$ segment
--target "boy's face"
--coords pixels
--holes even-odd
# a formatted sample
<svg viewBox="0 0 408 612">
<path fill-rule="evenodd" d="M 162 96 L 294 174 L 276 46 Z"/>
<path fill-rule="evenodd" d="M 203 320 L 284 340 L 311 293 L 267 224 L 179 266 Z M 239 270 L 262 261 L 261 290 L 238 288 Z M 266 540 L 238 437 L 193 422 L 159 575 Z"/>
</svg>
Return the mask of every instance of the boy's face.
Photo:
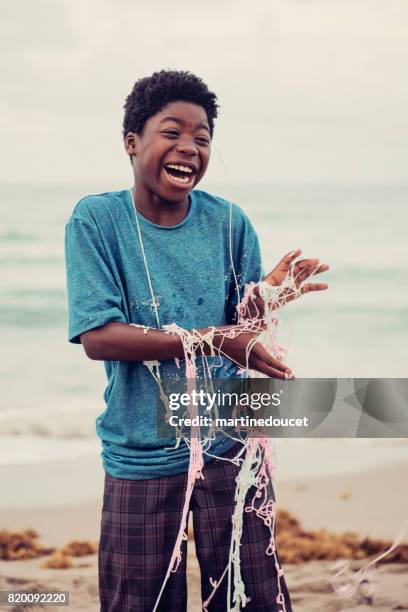
<svg viewBox="0 0 408 612">
<path fill-rule="evenodd" d="M 158 196 L 167 201 L 180 202 L 184 200 L 205 174 L 209 162 L 211 142 L 209 126 L 207 116 L 203 107 L 189 102 L 177 101 L 168 104 L 158 113 L 147 120 L 141 135 L 130 133 L 125 137 L 125 147 L 128 154 L 133 156 L 133 163 L 136 186 Z"/>
</svg>

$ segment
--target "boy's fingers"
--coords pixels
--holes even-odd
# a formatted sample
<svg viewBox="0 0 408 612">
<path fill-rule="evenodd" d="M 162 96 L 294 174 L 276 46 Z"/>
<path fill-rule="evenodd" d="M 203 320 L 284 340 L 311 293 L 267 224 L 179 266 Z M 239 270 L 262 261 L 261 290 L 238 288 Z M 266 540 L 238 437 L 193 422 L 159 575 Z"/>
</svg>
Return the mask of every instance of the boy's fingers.
<svg viewBox="0 0 408 612">
<path fill-rule="evenodd" d="M 307 283 L 309 284 L 304 285 L 300 290 L 302 294 L 313 291 L 319 291 L 328 289 L 328 285 L 323 283 Z"/>
<path fill-rule="evenodd" d="M 301 254 L 301 249 L 296 249 L 294 250 L 289 252 L 283 256 L 276 266 L 275 269 L 279 269 L 283 267 L 284 266 L 288 267 L 287 266 L 291 265 L 296 258 Z"/>
<path fill-rule="evenodd" d="M 319 263 L 319 259 L 318 258 L 314 258 L 312 259 L 307 259 L 299 260 L 295 265 L 295 269 L 303 269 L 311 266 L 315 266 Z"/>
<path fill-rule="evenodd" d="M 288 294 L 282 302 L 281 304 L 283 305 L 289 303 L 289 302 L 294 300 L 298 297 L 296 293 L 292 292 L 293 293 Z"/>
<path fill-rule="evenodd" d="M 308 267 L 306 270 L 303 271 L 307 271 L 310 274 L 319 274 L 328 270 L 329 270 L 330 266 L 327 264 L 323 264 L 318 267 L 312 266 L 311 266 L 309 271 Z"/>
<path fill-rule="evenodd" d="M 317 259 L 317 263 L 314 263 L 301 266 L 295 265 L 295 275 L 296 273 L 300 274 L 298 275 L 307 273 L 308 275 L 313 274 L 318 274 L 326 271 L 329 269 L 329 265 L 325 264 L 318 265 L 318 261 Z"/>
<path fill-rule="evenodd" d="M 265 364 L 263 367 L 263 373 L 272 378 L 278 378 L 283 380 L 287 379 L 292 378 L 292 374 L 291 373 L 283 372 L 279 370 L 277 370 Z"/>
<path fill-rule="evenodd" d="M 291 371 L 289 367 L 281 361 L 277 359 L 272 357 L 268 351 L 258 342 L 255 346 L 256 346 L 256 358 L 260 359 L 268 365 L 268 366 L 285 373 Z"/>
<path fill-rule="evenodd" d="M 251 368 L 256 370 L 272 378 L 278 378 L 283 380 L 291 378 L 295 378 L 292 372 L 288 370 L 287 371 L 283 371 L 272 367 L 261 359 L 253 359 L 253 362 Z"/>
<path fill-rule="evenodd" d="M 247 306 L 247 314 L 249 314 L 252 318 L 256 318 L 260 313 L 261 315 L 261 307 L 258 301 L 252 300 Z"/>
<path fill-rule="evenodd" d="M 300 271 L 299 274 L 295 275 L 295 282 L 300 283 L 307 279 L 308 277 L 316 275 L 324 272 L 328 270 L 329 269 L 329 265 L 325 264 L 323 264 L 317 268 L 314 266 L 308 267 Z"/>
<path fill-rule="evenodd" d="M 281 260 L 281 262 L 286 264 L 289 265 L 301 254 L 301 249 L 298 248 L 286 254 Z"/>
<path fill-rule="evenodd" d="M 261 311 L 263 311 L 264 307 L 264 301 L 260 296 L 253 301 L 254 306 L 255 306 Z"/>
<path fill-rule="evenodd" d="M 264 281 L 270 283 L 271 280 L 274 280 L 273 275 L 277 271 L 288 270 L 291 265 L 292 265 L 294 260 L 301 254 L 301 249 L 296 249 L 291 251 L 285 255 L 278 263 L 274 269 L 264 278 Z"/>
<path fill-rule="evenodd" d="M 299 292 L 295 292 L 291 290 L 288 291 L 284 298 L 280 302 L 280 303 L 276 305 L 276 308 L 283 304 L 286 304 L 298 298 L 300 294 L 304 295 L 303 294 L 314 291 L 320 291 L 328 289 L 328 284 L 322 283 L 308 283 L 299 288 Z"/>
</svg>

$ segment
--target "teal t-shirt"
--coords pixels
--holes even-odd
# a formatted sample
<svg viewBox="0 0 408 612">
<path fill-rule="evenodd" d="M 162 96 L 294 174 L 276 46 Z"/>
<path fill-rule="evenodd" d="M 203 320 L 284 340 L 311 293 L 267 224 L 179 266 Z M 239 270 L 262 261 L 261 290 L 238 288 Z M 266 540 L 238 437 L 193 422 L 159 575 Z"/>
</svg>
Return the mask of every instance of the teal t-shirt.
<svg viewBox="0 0 408 612">
<path fill-rule="evenodd" d="M 69 317 L 69 342 L 80 343 L 80 334 L 111 322 L 134 323 L 157 327 L 146 271 L 138 235 L 134 208 L 130 189 L 85 197 L 76 206 L 65 228 L 65 248 Z M 230 241 L 230 205 L 226 200 L 194 189 L 189 196 L 189 212 L 180 224 L 170 227 L 159 226 L 138 214 L 144 248 L 161 325 L 176 323 L 186 329 L 225 325 L 233 322 L 237 293 L 232 271 Z M 189 450 L 184 442 L 174 449 L 174 440 L 157 437 L 157 383 L 143 362 L 127 361 L 104 361 L 108 383 L 104 393 L 105 409 L 96 420 L 96 431 L 101 440 L 103 465 L 106 472 L 115 477 L 126 479 L 146 479 L 182 473 L 188 470 Z M 245 284 L 252 281 L 259 281 L 263 274 L 258 238 L 248 218 L 238 206 L 232 203 L 232 255 L 241 295 Z M 164 360 L 160 366 L 161 379 L 179 377 L 184 370 L 184 360 L 180 360 L 180 370 L 174 360 Z M 210 358 L 214 365 L 213 376 L 233 376 L 237 370 L 228 359 Z M 214 439 L 210 452 L 218 457 L 234 445 L 229 437 Z"/>
</svg>

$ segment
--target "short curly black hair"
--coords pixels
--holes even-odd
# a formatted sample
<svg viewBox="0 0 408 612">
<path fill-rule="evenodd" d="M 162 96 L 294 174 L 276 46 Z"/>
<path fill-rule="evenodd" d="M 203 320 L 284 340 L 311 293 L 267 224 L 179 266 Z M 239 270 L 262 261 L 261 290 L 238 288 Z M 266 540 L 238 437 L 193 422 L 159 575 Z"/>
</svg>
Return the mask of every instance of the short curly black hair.
<svg viewBox="0 0 408 612">
<path fill-rule="evenodd" d="M 125 112 L 123 124 L 123 138 L 130 132 L 141 134 L 147 120 L 171 102 L 178 101 L 185 101 L 194 103 L 201 106 L 205 109 L 209 125 L 211 138 L 213 136 L 214 120 L 218 115 L 218 105 L 216 95 L 208 89 L 207 85 L 198 77 L 188 71 L 176 71 L 162 70 L 138 80 L 135 84 L 124 105 Z"/>
</svg>

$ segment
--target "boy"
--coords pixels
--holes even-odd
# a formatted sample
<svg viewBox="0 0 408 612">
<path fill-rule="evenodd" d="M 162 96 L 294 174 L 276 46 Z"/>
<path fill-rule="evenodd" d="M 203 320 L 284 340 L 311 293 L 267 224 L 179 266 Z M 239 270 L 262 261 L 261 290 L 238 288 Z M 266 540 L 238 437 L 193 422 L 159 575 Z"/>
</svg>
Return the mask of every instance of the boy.
<svg viewBox="0 0 408 612">
<path fill-rule="evenodd" d="M 169 449 L 169 440 L 156 437 L 157 385 L 150 369 L 142 362 L 160 362 L 160 378 L 165 381 L 180 374 L 175 359 L 184 359 L 181 337 L 163 331 L 163 325 L 174 323 L 201 335 L 215 326 L 213 346 L 201 349 L 207 355 L 222 349 L 223 357 L 208 357 L 215 367 L 215 376 L 233 376 L 237 365 L 246 366 L 246 346 L 258 336 L 249 330 L 229 339 L 223 335 L 236 320 L 237 297 L 230 258 L 231 254 L 241 293 L 245 284 L 262 279 L 262 267 L 257 236 L 245 214 L 235 204 L 232 208 L 232 255 L 229 250 L 230 207 L 225 200 L 194 189 L 207 170 L 218 103 L 215 96 L 199 78 L 187 72 L 161 71 L 138 81 L 126 101 L 123 131 L 125 148 L 133 166 L 134 189 L 89 196 L 79 202 L 66 226 L 66 256 L 69 309 L 69 341 L 82 344 L 89 358 L 104 361 L 108 382 L 104 397 L 107 409 L 96 419 L 97 433 L 101 439 L 105 481 L 99 553 L 99 582 L 101 609 L 105 612 L 168 610 L 180 612 L 186 609 L 185 542 L 180 564 L 167 583 L 156 609 L 156 601 L 165 576 L 179 527 L 189 461 L 189 450 L 186 442 Z M 237 466 L 207 455 L 202 479 L 196 481 L 191 501 L 197 554 L 201 571 L 203 602 L 212 592 L 210 578 L 218 581 L 228 562 Z M 251 513 L 245 513 L 241 557 L 241 566 L 251 610 L 283 610 L 276 602 L 276 568 L 265 552 L 268 545 L 268 529 Z M 249 357 L 249 366 L 271 377 L 285 378 L 292 375 L 288 367 L 255 341 Z M 227 437 L 214 439 L 210 452 L 216 457 L 232 458 L 236 452 L 233 441 Z M 266 279 L 273 285 L 282 282 L 299 251 L 288 255 Z M 209 602 L 208 611 L 228 610 L 225 579 Z M 299 279 L 304 281 L 316 267 L 316 259 L 296 263 Z M 303 291 L 325 289 L 325 285 L 306 285 Z M 291 610 L 289 595 L 284 584 L 286 612 Z"/>
</svg>

